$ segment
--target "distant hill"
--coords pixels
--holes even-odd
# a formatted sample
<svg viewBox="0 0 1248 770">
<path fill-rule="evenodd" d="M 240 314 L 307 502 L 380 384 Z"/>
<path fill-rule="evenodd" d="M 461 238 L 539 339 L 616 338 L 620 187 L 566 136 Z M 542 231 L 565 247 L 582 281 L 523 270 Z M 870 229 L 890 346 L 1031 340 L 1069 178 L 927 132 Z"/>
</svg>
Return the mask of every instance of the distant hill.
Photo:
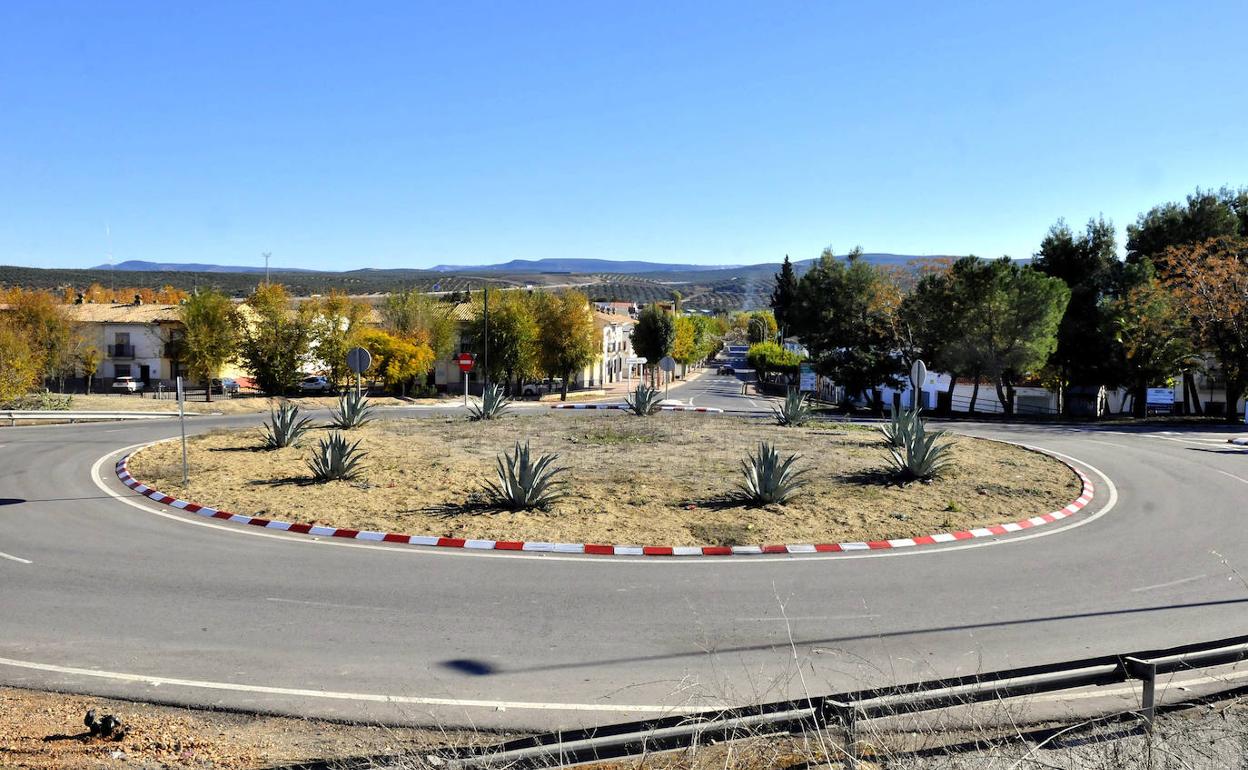
<svg viewBox="0 0 1248 770">
<path fill-rule="evenodd" d="M 265 272 L 265 267 L 249 266 L 235 266 L 195 263 L 161 263 L 138 260 L 128 260 L 111 265 L 105 264 L 96 266 L 88 269 L 93 270 L 108 270 L 142 272 L 179 272 L 256 274 Z M 294 268 L 280 268 L 281 272 L 320 272 L 316 271 Z M 274 267 L 273 272 L 280 270 Z"/>
</svg>

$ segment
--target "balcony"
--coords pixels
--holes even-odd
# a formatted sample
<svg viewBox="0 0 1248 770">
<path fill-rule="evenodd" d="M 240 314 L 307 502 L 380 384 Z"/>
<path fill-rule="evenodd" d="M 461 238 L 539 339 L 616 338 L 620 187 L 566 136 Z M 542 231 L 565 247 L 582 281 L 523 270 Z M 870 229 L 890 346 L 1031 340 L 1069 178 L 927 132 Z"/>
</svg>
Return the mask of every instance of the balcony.
<svg viewBox="0 0 1248 770">
<path fill-rule="evenodd" d="M 109 358 L 116 359 L 134 359 L 134 346 L 125 344 L 107 345 L 107 354 Z"/>
</svg>

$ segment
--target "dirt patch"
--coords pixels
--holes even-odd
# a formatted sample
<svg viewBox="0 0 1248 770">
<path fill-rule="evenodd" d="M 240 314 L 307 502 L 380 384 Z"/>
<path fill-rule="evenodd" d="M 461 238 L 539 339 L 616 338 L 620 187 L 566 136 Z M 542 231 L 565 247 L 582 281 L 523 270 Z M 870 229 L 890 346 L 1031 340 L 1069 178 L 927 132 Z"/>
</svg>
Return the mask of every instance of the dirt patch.
<svg viewBox="0 0 1248 770">
<path fill-rule="evenodd" d="M 473 424 L 460 416 L 378 421 L 348 435 L 368 452 L 364 481 L 310 484 L 306 460 L 322 431 L 315 431 L 302 448 L 253 452 L 260 442 L 260 429 L 206 434 L 191 441 L 191 485 L 182 489 L 179 448 L 171 442 L 140 451 L 130 462 L 133 476 L 163 491 L 224 510 L 268 518 L 361 529 L 482 539 L 669 545 L 839 542 L 916 536 L 1011 521 L 1060 509 L 1080 493 L 1076 475 L 1055 459 L 1009 445 L 964 437 L 954 438 L 953 471 L 930 484 L 894 485 L 887 479 L 887 450 L 878 429 L 832 422 L 804 428 L 780 428 L 763 419 L 672 413 L 641 419 L 621 413 L 576 414 L 540 412 Z M 558 453 L 570 493 L 548 511 L 512 512 L 488 510 L 482 484 L 493 477 L 496 454 L 526 440 L 538 451 Z M 801 453 L 800 465 L 811 468 L 811 483 L 786 505 L 751 509 L 732 500 L 744 456 L 765 439 L 785 453 Z"/>
<path fill-rule="evenodd" d="M 283 766 L 303 762 L 376 756 L 421 755 L 432 747 L 496 741 L 500 736 L 372 726 L 352 726 L 309 720 L 209 712 L 90 697 L 0 688 L 0 767 L 45 770 L 68 768 L 217 768 L 221 770 L 245 770 Z M 116 714 L 127 728 L 127 734 L 121 741 L 87 736 L 83 718 L 89 708 L 99 715 Z"/>
</svg>

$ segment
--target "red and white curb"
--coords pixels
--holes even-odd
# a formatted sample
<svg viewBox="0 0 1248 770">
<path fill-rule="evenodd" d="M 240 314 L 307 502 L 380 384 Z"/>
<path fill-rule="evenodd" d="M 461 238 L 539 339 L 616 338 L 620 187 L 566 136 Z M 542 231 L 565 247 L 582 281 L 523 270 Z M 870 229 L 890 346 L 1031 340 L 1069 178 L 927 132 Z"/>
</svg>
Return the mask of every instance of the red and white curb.
<svg viewBox="0 0 1248 770">
<path fill-rule="evenodd" d="M 596 410 L 624 410 L 630 408 L 625 404 L 554 404 L 549 407 L 555 409 Z M 706 413 L 723 413 L 723 409 L 714 407 L 674 406 L 660 406 L 661 411 L 697 412 Z"/>
<path fill-rule="evenodd" d="M 508 541 L 399 534 L 278 521 L 230 513 L 173 497 L 141 483 L 129 473 L 127 453 L 116 464 L 116 475 L 126 486 L 156 502 L 206 517 L 275 530 L 325 537 L 475 550 L 543 552 L 612 556 L 715 556 L 828 553 L 907 548 L 1003 535 L 1029 529 L 1073 516 L 1089 504 L 1094 497 L 1094 487 L 1089 477 L 1077 468 L 1065 463 L 1081 479 L 1082 489 L 1078 498 L 1060 510 L 1018 521 L 962 531 L 939 533 L 920 537 L 844 543 L 741 546 L 647 546 Z"/>
</svg>

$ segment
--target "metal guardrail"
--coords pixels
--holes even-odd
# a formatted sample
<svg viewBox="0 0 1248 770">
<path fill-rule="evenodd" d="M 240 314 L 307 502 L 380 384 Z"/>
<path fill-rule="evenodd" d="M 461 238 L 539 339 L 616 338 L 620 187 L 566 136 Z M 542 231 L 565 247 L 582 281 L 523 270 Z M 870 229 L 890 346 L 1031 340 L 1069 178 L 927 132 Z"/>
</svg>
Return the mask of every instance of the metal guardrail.
<svg viewBox="0 0 1248 770">
<path fill-rule="evenodd" d="M 145 419 L 164 419 L 178 416 L 178 412 L 95 411 L 19 410 L 0 411 L 0 420 L 8 420 L 11 428 L 18 421 L 52 421 L 76 423 L 81 421 Z M 189 412 L 187 416 L 192 416 Z"/>
<path fill-rule="evenodd" d="M 757 736 L 762 731 L 774 733 L 838 728 L 845 733 L 846 762 L 856 766 L 855 739 L 858 722 L 947 708 L 991 700 L 1136 681 L 1143 682 L 1140 715 L 1151 729 L 1156 712 L 1156 679 L 1159 675 L 1229 664 L 1248 659 L 1248 635 L 1181 647 L 1100 657 L 912 684 L 639 721 L 581 730 L 543 734 L 490 746 L 451 750 L 434 755 L 436 764 L 455 770 L 490 767 L 525 768 L 563 766 L 687 748 L 698 744 Z"/>
</svg>

